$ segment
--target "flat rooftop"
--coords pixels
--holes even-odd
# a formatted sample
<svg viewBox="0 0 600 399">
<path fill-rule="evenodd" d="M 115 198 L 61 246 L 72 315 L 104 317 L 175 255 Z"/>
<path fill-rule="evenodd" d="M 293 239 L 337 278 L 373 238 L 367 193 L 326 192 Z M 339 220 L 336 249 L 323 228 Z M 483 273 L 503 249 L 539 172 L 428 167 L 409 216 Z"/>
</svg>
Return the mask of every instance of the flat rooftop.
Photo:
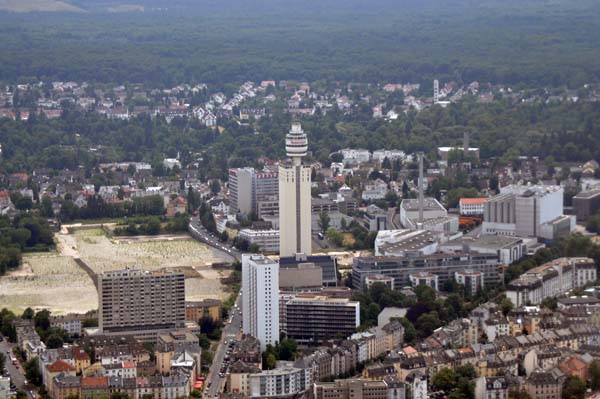
<svg viewBox="0 0 600 399">
<path fill-rule="evenodd" d="M 435 198 L 429 197 L 425 197 L 423 203 L 423 208 L 425 211 L 430 210 L 434 210 L 447 211 Z M 407 211 L 419 211 L 419 199 L 403 199 L 401 203 L 401 207 Z"/>
<path fill-rule="evenodd" d="M 387 230 L 379 231 L 376 239 L 376 243 L 380 243 L 379 247 L 379 251 L 384 253 L 387 252 L 396 251 L 417 250 L 425 246 L 429 246 L 437 241 L 437 237 L 431 231 L 425 230 L 411 230 L 405 229 L 403 230 Z"/>
<path fill-rule="evenodd" d="M 596 190 L 583 191 L 574 196 L 573 198 L 583 199 L 588 198 L 599 196 L 600 196 L 600 189 L 594 189 Z"/>
</svg>

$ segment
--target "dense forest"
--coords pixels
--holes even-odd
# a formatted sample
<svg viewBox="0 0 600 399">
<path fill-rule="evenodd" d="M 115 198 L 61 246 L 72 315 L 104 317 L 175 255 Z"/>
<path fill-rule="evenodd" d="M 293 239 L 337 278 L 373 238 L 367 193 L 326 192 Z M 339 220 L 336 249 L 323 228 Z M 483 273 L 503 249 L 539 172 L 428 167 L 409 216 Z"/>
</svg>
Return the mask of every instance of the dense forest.
<svg viewBox="0 0 600 399">
<path fill-rule="evenodd" d="M 160 0 L 127 2 L 144 6 L 144 12 L 107 12 L 108 8 L 125 4 L 115 0 L 71 0 L 72 4 L 86 11 L 75 13 L 0 13 L 0 81 L 25 81 L 29 79 L 117 82 L 143 82 L 158 86 L 195 81 L 216 84 L 266 79 L 331 80 L 370 82 L 399 81 L 428 82 L 435 76 L 442 80 L 496 82 L 534 86 L 568 84 L 574 88 L 600 78 L 600 53 L 596 51 L 600 36 L 600 3 L 594 0 L 569 1 L 565 0 L 370 0 L 230 0 L 224 1 Z"/>
<path fill-rule="evenodd" d="M 592 159 L 600 159 L 600 102 L 514 104 L 502 99 L 484 104 L 468 98 L 447 108 L 433 107 L 417 113 L 401 114 L 398 120 L 390 122 L 373 119 L 369 107 L 346 116 L 336 110 L 323 115 L 317 115 L 302 119 L 303 126 L 309 137 L 309 147 L 315 159 L 327 164 L 331 153 L 345 147 L 365 148 L 372 150 L 383 148 L 403 150 L 407 152 L 426 151 L 430 160 L 435 159 L 437 146 L 460 144 L 465 130 L 471 131 L 471 144 L 480 147 L 482 158 L 497 157 L 508 163 L 520 155 L 537 155 L 543 159 L 549 157 L 558 162 L 582 162 Z M 195 160 L 206 177 L 226 178 L 227 168 L 256 165 L 261 156 L 284 157 L 284 138 L 291 122 L 290 115 L 279 113 L 259 120 L 256 127 L 238 124 L 232 120 L 223 122 L 223 133 L 204 127 L 197 122 L 176 118 L 170 124 L 160 117 L 141 116 L 128 121 L 109 119 L 97 114 L 66 110 L 61 118 L 53 119 L 32 116 L 28 121 L 0 120 L 0 141 L 3 151 L 0 161 L 0 172 L 28 171 L 35 167 L 45 167 L 55 169 L 85 167 L 89 173 L 98 162 L 123 161 L 148 161 L 154 165 L 159 174 L 162 168 L 161 160 L 166 156 L 173 157 L 180 151 L 184 165 Z"/>
</svg>

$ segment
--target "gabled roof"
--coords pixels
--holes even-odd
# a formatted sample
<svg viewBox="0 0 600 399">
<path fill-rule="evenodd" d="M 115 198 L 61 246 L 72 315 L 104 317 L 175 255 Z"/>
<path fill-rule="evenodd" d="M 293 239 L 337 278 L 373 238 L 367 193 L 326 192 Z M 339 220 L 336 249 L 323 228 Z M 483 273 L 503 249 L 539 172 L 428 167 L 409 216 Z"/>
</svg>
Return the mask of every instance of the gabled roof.
<svg viewBox="0 0 600 399">
<path fill-rule="evenodd" d="M 46 368 L 49 372 L 54 373 L 66 372 L 71 371 L 76 371 L 75 367 L 60 358 L 53 363 L 46 366 Z"/>
</svg>

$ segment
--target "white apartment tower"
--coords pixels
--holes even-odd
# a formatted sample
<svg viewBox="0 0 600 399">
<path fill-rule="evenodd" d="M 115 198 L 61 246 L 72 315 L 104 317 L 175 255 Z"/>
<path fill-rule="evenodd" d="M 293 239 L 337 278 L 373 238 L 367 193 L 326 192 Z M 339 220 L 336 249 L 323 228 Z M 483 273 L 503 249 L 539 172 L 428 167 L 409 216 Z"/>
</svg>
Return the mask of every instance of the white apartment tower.
<svg viewBox="0 0 600 399">
<path fill-rule="evenodd" d="M 436 78 L 433 82 L 433 104 L 438 104 L 439 100 L 439 82 Z"/>
<path fill-rule="evenodd" d="M 253 336 L 260 341 L 262 352 L 268 344 L 275 345 L 279 338 L 279 263 L 261 255 L 242 254 L 242 307 L 244 332 Z"/>
<path fill-rule="evenodd" d="M 286 138 L 286 152 L 290 160 L 281 164 L 279 168 L 279 207 L 280 229 L 280 257 L 293 256 L 298 253 L 311 254 L 311 167 L 302 164 L 302 157 L 306 156 L 308 147 L 307 137 L 299 124 L 293 124 Z"/>
</svg>

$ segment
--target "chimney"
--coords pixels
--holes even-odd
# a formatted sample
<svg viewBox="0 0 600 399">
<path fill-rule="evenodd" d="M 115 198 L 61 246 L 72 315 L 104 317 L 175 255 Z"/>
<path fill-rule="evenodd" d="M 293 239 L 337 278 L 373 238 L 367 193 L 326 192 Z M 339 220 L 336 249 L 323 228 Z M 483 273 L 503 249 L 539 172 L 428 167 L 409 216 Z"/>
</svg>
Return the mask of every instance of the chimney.
<svg viewBox="0 0 600 399">
<path fill-rule="evenodd" d="M 418 187 L 419 193 L 418 191 L 419 199 L 418 197 L 419 205 L 419 217 L 418 221 L 421 229 L 423 222 L 424 197 L 423 188 L 423 181 L 424 177 L 423 166 L 423 161 L 424 153 L 420 151 L 418 155 L 419 159 L 419 174 Z"/>
</svg>

